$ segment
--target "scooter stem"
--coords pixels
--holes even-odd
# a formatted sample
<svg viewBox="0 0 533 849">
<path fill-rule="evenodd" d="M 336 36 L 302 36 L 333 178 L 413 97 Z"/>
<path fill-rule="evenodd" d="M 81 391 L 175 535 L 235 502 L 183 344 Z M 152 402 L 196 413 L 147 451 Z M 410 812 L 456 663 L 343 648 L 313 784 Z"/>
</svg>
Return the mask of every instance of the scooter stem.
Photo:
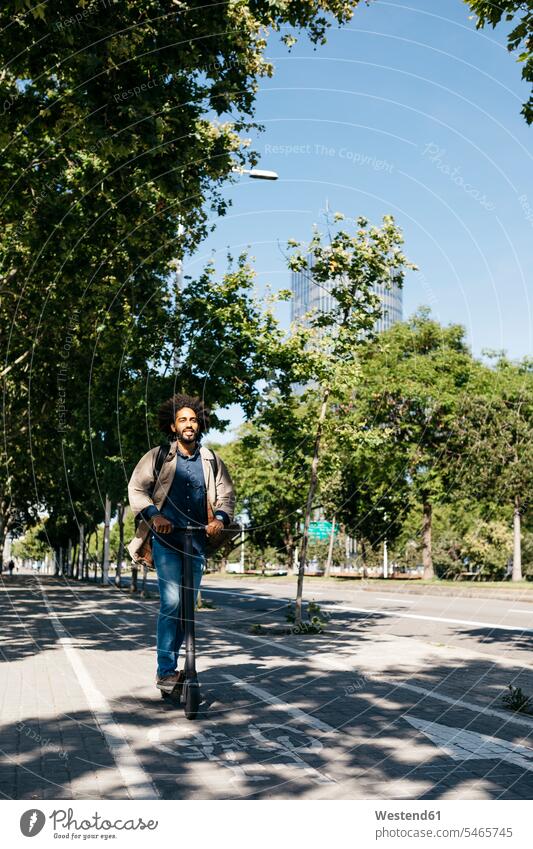
<svg viewBox="0 0 533 849">
<path fill-rule="evenodd" d="M 195 652 L 194 591 L 192 560 L 193 556 L 192 539 L 193 527 L 187 525 L 184 536 L 184 551 L 182 581 L 182 620 L 185 637 L 185 678 L 190 679 L 196 677 Z"/>
</svg>

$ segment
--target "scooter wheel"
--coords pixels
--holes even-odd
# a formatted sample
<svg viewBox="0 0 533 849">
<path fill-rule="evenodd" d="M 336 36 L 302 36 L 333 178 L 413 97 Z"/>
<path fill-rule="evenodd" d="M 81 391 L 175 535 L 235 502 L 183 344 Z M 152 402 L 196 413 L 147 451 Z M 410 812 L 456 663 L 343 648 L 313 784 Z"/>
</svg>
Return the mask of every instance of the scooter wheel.
<svg viewBox="0 0 533 849">
<path fill-rule="evenodd" d="M 190 720 L 196 718 L 200 703 L 200 689 L 198 683 L 191 683 L 187 687 L 185 702 L 185 717 Z"/>
</svg>

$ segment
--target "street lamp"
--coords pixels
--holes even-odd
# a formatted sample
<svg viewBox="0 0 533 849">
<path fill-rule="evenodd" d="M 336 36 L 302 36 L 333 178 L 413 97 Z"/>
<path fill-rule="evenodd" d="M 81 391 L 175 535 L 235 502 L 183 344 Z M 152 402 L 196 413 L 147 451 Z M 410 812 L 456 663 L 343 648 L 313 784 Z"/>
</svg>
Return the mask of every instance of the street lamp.
<svg viewBox="0 0 533 849">
<path fill-rule="evenodd" d="M 253 179 L 258 179 L 269 180 L 273 181 L 278 179 L 279 175 L 274 171 L 257 169 L 253 169 L 233 168 L 232 170 L 234 173 L 245 174 Z"/>
</svg>

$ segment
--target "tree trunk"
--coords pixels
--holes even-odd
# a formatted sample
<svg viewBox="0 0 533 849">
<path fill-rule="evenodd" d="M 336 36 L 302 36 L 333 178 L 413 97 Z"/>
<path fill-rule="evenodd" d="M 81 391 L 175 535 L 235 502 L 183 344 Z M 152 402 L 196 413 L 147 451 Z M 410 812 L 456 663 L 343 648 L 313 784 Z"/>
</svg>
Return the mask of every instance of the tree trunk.
<svg viewBox="0 0 533 849">
<path fill-rule="evenodd" d="M 515 498 L 514 511 L 514 520 L 513 525 L 514 535 L 513 558 L 512 581 L 522 581 L 521 548 L 521 521 L 520 502 L 518 496 Z"/>
<path fill-rule="evenodd" d="M 83 580 L 84 576 L 85 556 L 85 528 L 84 524 L 80 524 L 79 533 L 80 533 L 79 540 L 79 555 L 78 572 L 77 577 L 79 581 Z"/>
<path fill-rule="evenodd" d="M 428 502 L 424 500 L 423 507 L 422 542 L 422 555 L 424 571 L 423 576 L 424 580 L 429 580 L 435 577 L 433 568 L 432 557 L 432 505 Z"/>
<path fill-rule="evenodd" d="M 3 552 L 6 538 L 7 534 L 7 524 L 4 513 L 3 508 L 0 514 L 0 574 L 2 574 L 3 568 Z"/>
<path fill-rule="evenodd" d="M 94 578 L 95 584 L 98 580 L 98 567 L 99 563 L 98 562 L 99 556 L 98 551 L 99 553 L 99 541 L 98 526 L 95 529 L 95 547 L 94 570 Z"/>
<path fill-rule="evenodd" d="M 66 555 L 66 561 L 64 571 L 68 577 L 72 577 L 72 541 L 69 539 L 68 541 Z"/>
<path fill-rule="evenodd" d="M 365 580 L 368 576 L 367 556 L 365 539 L 361 539 L 361 558 L 363 569 L 363 577 Z"/>
<path fill-rule="evenodd" d="M 111 509 L 111 502 L 108 495 L 106 493 L 105 506 L 104 535 L 102 563 L 102 583 L 107 586 L 109 574 L 109 543 L 110 531 Z"/>
<path fill-rule="evenodd" d="M 294 542 L 294 538 L 292 530 L 291 522 L 287 520 L 283 524 L 283 529 L 284 533 L 283 538 L 286 555 L 287 569 L 288 574 L 291 573 L 294 563 L 294 555 L 295 549 Z"/>
<path fill-rule="evenodd" d="M 313 502 L 318 480 L 318 465 L 322 428 L 326 413 L 330 391 L 327 387 L 324 392 L 315 438 L 314 453 L 311 468 L 310 481 L 305 512 L 303 533 L 301 545 L 297 584 L 297 591 L 295 603 L 295 627 L 301 625 L 302 619 L 302 603 L 304 574 L 307 552 L 309 533 L 309 527 Z"/>
<path fill-rule="evenodd" d="M 332 522 L 332 526 L 329 543 L 327 560 L 325 568 L 325 577 L 329 577 L 330 575 L 331 568 L 333 556 L 333 550 L 335 531 L 335 524 L 336 518 L 334 515 Z"/>
<path fill-rule="evenodd" d="M 117 518 L 119 529 L 119 543 L 117 556 L 117 560 L 115 581 L 115 585 L 120 588 L 121 584 L 121 577 L 124 553 L 124 504 L 120 501 L 117 506 Z"/>
<path fill-rule="evenodd" d="M 243 575 L 245 571 L 245 536 L 244 525 L 241 531 L 241 538 L 240 542 L 241 546 L 240 557 L 240 571 Z"/>
<path fill-rule="evenodd" d="M 79 547 L 78 543 L 73 543 L 71 549 L 71 576 L 74 580 L 77 579 L 78 571 L 78 561 Z"/>
<path fill-rule="evenodd" d="M 88 581 L 90 580 L 90 557 L 91 559 L 90 550 L 90 545 L 93 534 L 93 531 L 85 537 L 84 554 L 85 561 L 84 568 L 85 568 L 84 575 L 84 579 Z"/>
</svg>

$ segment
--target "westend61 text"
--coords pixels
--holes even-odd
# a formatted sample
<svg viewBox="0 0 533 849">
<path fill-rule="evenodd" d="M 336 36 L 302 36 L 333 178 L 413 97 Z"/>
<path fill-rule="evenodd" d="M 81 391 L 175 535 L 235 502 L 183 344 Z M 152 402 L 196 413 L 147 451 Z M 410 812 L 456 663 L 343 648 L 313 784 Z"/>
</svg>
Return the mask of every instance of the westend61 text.
<svg viewBox="0 0 533 849">
<path fill-rule="evenodd" d="M 440 821 L 440 811 L 425 810 L 421 812 L 411 812 L 407 811 L 391 812 L 380 810 L 375 810 L 375 815 L 378 820 L 431 820 L 436 820 Z"/>
</svg>

